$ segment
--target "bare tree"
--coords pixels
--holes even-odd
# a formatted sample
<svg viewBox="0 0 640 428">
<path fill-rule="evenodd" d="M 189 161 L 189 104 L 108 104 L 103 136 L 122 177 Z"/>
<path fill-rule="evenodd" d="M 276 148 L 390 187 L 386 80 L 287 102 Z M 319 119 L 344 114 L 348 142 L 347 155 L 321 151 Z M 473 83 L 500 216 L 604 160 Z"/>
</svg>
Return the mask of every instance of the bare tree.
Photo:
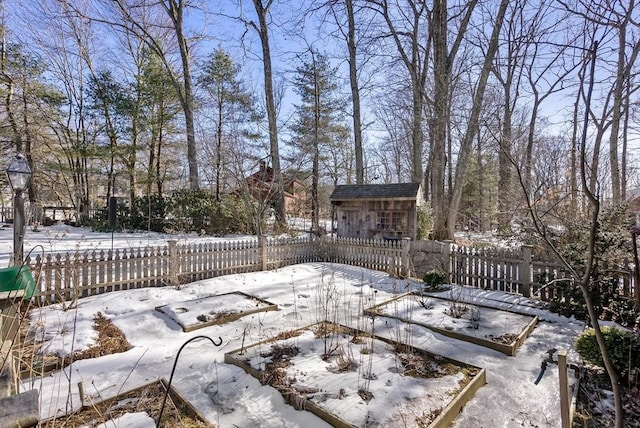
<svg viewBox="0 0 640 428">
<path fill-rule="evenodd" d="M 47 72 L 57 81 L 64 96 L 59 99 L 55 111 L 49 111 L 47 138 L 42 142 L 47 146 L 48 154 L 37 161 L 44 166 L 40 170 L 49 174 L 50 182 L 55 186 L 61 184 L 54 192 L 58 199 L 66 205 L 70 204 L 76 208 L 76 224 L 86 224 L 89 218 L 93 191 L 92 170 L 97 166 L 94 159 L 96 134 L 86 108 L 86 78 L 90 73 L 85 60 L 86 55 L 93 56 L 92 41 L 97 35 L 96 29 L 87 21 L 68 14 L 67 4 L 63 2 L 48 1 L 31 4 L 29 8 L 22 11 L 25 15 L 19 18 L 28 21 L 30 25 L 24 27 L 34 29 L 27 34 L 23 34 L 33 46 L 39 48 L 48 64 Z"/>
<path fill-rule="evenodd" d="M 551 3 L 543 2 L 534 6 L 524 0 L 510 3 L 498 51 L 494 60 L 492 71 L 502 91 L 504 99 L 502 103 L 502 131 L 499 137 L 499 171 L 500 177 L 498 199 L 498 230 L 509 233 L 511 218 L 517 212 L 513 208 L 514 204 L 515 186 L 513 167 L 510 162 L 511 158 L 522 159 L 524 166 L 524 177 L 526 188 L 531 179 L 534 146 L 540 127 L 540 109 L 544 102 L 552 95 L 566 88 L 568 77 L 580 63 L 567 54 L 575 37 L 568 29 L 567 20 L 557 19 L 555 15 L 562 12 L 552 7 Z M 528 125 L 523 122 L 514 122 L 514 115 L 518 110 L 528 112 Z M 566 37 L 568 44 L 557 44 L 557 37 Z M 525 142 L 524 147 L 518 147 L 518 140 Z M 552 13 L 554 18 L 550 20 Z"/>
<path fill-rule="evenodd" d="M 273 170 L 274 190 L 274 207 L 276 218 L 276 229 L 283 229 L 286 225 L 286 221 L 284 199 L 284 188 L 280 163 L 280 157 L 278 141 L 278 132 L 277 119 L 273 78 L 273 74 L 268 19 L 273 0 L 253 0 L 253 4 L 258 18 L 258 23 L 250 19 L 248 23 L 257 33 L 260 39 L 262 51 L 265 103 L 266 107 L 268 124 L 271 161 Z"/>
<path fill-rule="evenodd" d="M 83 11 L 72 5 L 73 11 L 86 19 L 105 24 L 119 31 L 132 34 L 138 38 L 156 53 L 168 72 L 179 99 L 183 111 L 185 122 L 187 146 L 187 159 L 189 171 L 189 184 L 191 189 L 196 190 L 200 188 L 197 155 L 197 146 L 195 137 L 194 102 L 191 68 L 190 42 L 184 30 L 184 13 L 189 5 L 182 0 L 164 0 L 157 2 L 153 2 L 146 0 L 139 0 L 135 2 L 127 2 L 123 0 L 102 0 L 103 8 L 91 14 Z M 177 72 L 172 64 L 168 48 L 169 44 L 165 38 L 169 33 L 164 30 L 169 26 L 171 33 L 177 46 L 180 58 L 181 72 Z M 168 22 L 154 23 L 152 18 L 154 7 L 159 5 Z"/>
<path fill-rule="evenodd" d="M 358 0 L 330 0 L 323 3 L 333 17 L 334 21 L 338 28 L 338 31 L 347 48 L 348 55 L 347 60 L 349 67 L 349 81 L 351 94 L 355 163 L 355 176 L 357 184 L 364 184 L 364 165 L 363 132 L 361 98 L 361 87 L 359 79 L 359 75 L 361 71 L 361 63 L 359 60 L 361 38 L 359 34 L 356 16 L 359 18 L 363 16 L 365 11 L 361 4 L 359 8 Z"/>
<path fill-rule="evenodd" d="M 432 13 L 425 0 L 394 1 L 382 0 L 367 0 L 372 8 L 383 18 L 388 30 L 382 34 L 389 37 L 400 55 L 401 62 L 409 74 L 411 86 L 412 114 L 412 163 L 411 178 L 413 182 L 421 183 L 423 179 L 423 149 L 424 139 L 423 122 L 424 106 L 426 99 L 426 87 L 430 56 L 429 48 L 431 47 L 434 33 L 429 25 L 429 20 Z M 432 100 L 438 102 L 439 93 L 435 92 Z M 434 15 L 436 6 L 437 0 L 434 4 Z M 444 144 L 444 140 L 440 143 Z"/>
<path fill-rule="evenodd" d="M 447 140 L 449 121 L 450 116 L 451 68 L 471 18 L 476 2 L 468 3 L 461 19 L 456 38 L 449 52 L 447 45 L 448 29 L 447 4 L 445 0 L 435 1 L 432 16 L 431 37 L 434 53 L 434 80 L 435 84 L 433 118 L 431 126 L 431 191 L 432 207 L 434 211 L 434 239 L 453 239 L 457 214 L 462 194 L 465 173 L 477 129 L 483 98 L 493 59 L 498 46 L 498 39 L 508 3 L 506 0 L 501 1 L 495 19 L 487 50 L 473 95 L 473 100 L 466 128 L 460 142 L 460 147 L 456 164 L 453 188 L 449 198 L 445 193 L 445 144 Z"/>
<path fill-rule="evenodd" d="M 215 127 L 214 135 L 215 143 L 215 148 L 210 148 L 205 145 L 205 149 L 212 154 L 213 162 L 213 178 L 215 182 L 215 198 L 220 201 L 223 188 L 223 180 L 226 161 L 222 153 L 231 149 L 229 142 L 239 138 L 247 133 L 238 124 L 248 122 L 257 115 L 253 106 L 253 95 L 245 89 L 243 83 L 239 78 L 240 68 L 232 60 L 228 53 L 221 48 L 219 48 L 209 55 L 203 66 L 203 71 L 198 80 L 207 94 L 205 101 L 212 111 L 210 121 Z"/>
<path fill-rule="evenodd" d="M 526 58 L 524 73 L 530 95 L 528 99 L 529 115 L 528 132 L 524 157 L 524 175 L 525 187 L 529 192 L 532 178 L 533 153 L 542 105 L 555 94 L 571 88 L 570 77 L 582 63 L 580 56 L 573 55 L 573 45 L 583 32 L 572 30 L 568 19 L 557 19 L 558 10 L 545 3 L 534 12 L 533 16 L 524 19 L 523 33 L 527 46 L 525 54 Z M 571 185 L 577 193 L 577 187 L 575 161 L 570 168 L 570 173 L 574 180 Z M 556 44 L 556 38 L 563 35 L 567 39 L 567 44 Z M 551 24 L 547 24 L 548 16 L 555 16 Z M 576 151 L 572 150 L 570 156 L 575 156 Z M 577 118 L 572 122 L 577 125 Z"/>
<path fill-rule="evenodd" d="M 596 241 L 599 227 L 600 201 L 600 193 L 591 189 L 588 177 L 591 171 L 588 165 L 587 135 L 590 106 L 594 84 L 595 66 L 598 44 L 596 41 L 585 59 L 585 63 L 590 63 L 588 81 L 586 85 L 585 102 L 585 114 L 582 125 L 581 141 L 579 147 L 581 188 L 588 201 L 589 223 L 589 232 L 583 270 L 579 271 L 571 262 L 564 257 L 554 242 L 527 191 L 523 192 L 535 231 L 548 247 L 560 260 L 580 289 L 585 302 L 589 320 L 594 330 L 596 339 L 607 373 L 609 377 L 614 398 L 615 410 L 615 428 L 623 428 L 624 419 L 620 382 L 609 354 L 590 292 L 590 287 L 594 279 L 594 275 L 596 256 Z M 525 185 L 523 176 L 519 174 L 520 183 L 524 190 Z"/>
<path fill-rule="evenodd" d="M 590 32 L 600 38 L 600 50 L 609 49 L 615 53 L 613 62 L 603 57 L 598 69 L 599 76 L 607 75 L 611 77 L 599 79 L 599 99 L 603 100 L 600 115 L 596 116 L 594 104 L 591 119 L 596 129 L 596 135 L 594 139 L 591 166 L 591 173 L 589 179 L 590 189 L 595 189 L 598 177 L 603 141 L 608 131 L 609 135 L 608 153 L 611 196 L 612 203 L 621 203 L 627 190 L 623 188 L 624 181 L 622 165 L 626 167 L 627 159 L 626 145 L 620 143 L 621 130 L 624 126 L 626 114 L 624 110 L 628 102 L 626 99 L 635 91 L 629 84 L 640 50 L 640 46 L 636 33 L 639 27 L 636 1 L 596 3 L 581 0 L 572 3 L 559 1 L 566 10 L 590 25 Z"/>
<path fill-rule="evenodd" d="M 384 183 L 394 183 L 411 181 L 412 154 L 412 118 L 410 94 L 410 88 L 405 87 L 394 90 L 380 97 L 376 104 L 375 115 L 378 123 L 382 125 L 386 135 L 373 149 L 369 156 L 375 164 L 380 165 L 381 174 L 379 178 Z"/>
</svg>

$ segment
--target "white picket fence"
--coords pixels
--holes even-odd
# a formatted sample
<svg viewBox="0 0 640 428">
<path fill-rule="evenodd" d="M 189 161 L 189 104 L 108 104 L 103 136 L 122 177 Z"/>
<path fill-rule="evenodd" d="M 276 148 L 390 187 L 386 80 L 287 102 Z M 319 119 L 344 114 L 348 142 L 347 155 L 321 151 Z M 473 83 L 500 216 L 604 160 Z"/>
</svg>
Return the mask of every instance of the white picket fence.
<svg viewBox="0 0 640 428">
<path fill-rule="evenodd" d="M 36 278 L 42 303 L 52 303 L 114 291 L 145 287 L 176 286 L 198 280 L 231 274 L 267 270 L 300 263 L 323 261 L 352 265 L 386 272 L 397 277 L 416 276 L 420 279 L 429 269 L 436 268 L 444 271 L 450 282 L 491 290 L 499 290 L 547 300 L 560 297 L 563 289 L 557 282 L 566 276 L 560 264 L 552 261 L 535 260 L 531 247 L 525 246 L 516 250 L 478 249 L 434 241 L 382 240 L 369 240 L 349 238 L 317 238 L 307 237 L 274 239 L 263 237 L 255 239 L 210 243 L 178 245 L 176 241 L 169 241 L 166 246 L 94 251 L 39 256 L 26 260 Z M 620 294 L 634 297 L 631 271 L 620 273 Z"/>
<path fill-rule="evenodd" d="M 401 244 L 393 242 L 344 239 L 321 240 L 308 237 L 276 239 L 262 238 L 261 239 L 178 245 L 176 241 L 169 241 L 167 246 L 93 251 L 37 256 L 27 262 L 37 282 L 42 303 L 52 303 L 121 290 L 169 285 L 174 286 L 198 280 L 224 275 L 273 269 L 294 264 L 319 261 L 335 261 L 399 274 L 402 266 L 402 253 L 408 254 L 408 246 L 403 250 Z"/>
</svg>

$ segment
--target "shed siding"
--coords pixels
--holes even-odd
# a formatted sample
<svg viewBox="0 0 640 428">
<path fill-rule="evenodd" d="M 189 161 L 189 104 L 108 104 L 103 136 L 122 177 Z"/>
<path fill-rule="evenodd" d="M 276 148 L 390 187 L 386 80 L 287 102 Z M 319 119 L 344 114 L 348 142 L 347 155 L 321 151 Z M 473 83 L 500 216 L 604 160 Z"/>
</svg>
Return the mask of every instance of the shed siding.
<svg viewBox="0 0 640 428">
<path fill-rule="evenodd" d="M 415 239 L 416 219 L 416 201 L 398 200 L 348 200 L 336 204 L 336 231 L 338 236 L 371 239 L 396 238 L 407 237 Z"/>
</svg>

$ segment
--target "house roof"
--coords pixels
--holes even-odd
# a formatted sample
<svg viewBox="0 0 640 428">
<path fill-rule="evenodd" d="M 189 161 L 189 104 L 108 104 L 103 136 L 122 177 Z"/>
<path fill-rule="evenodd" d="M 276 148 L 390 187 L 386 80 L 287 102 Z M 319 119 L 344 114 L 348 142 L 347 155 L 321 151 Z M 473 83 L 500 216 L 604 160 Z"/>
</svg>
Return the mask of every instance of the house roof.
<svg viewBox="0 0 640 428">
<path fill-rule="evenodd" d="M 396 184 L 377 184 L 355 185 L 337 185 L 330 197 L 331 201 L 358 200 L 374 200 L 397 199 L 417 199 L 420 186 L 420 183 L 400 183 Z"/>
<path fill-rule="evenodd" d="M 274 174 L 272 167 L 266 166 L 266 163 L 262 162 L 261 161 L 260 166 L 258 171 L 248 176 L 247 176 L 245 180 L 250 181 L 254 183 L 272 183 Z M 296 178 L 294 174 L 285 172 L 281 174 L 283 178 L 283 182 L 285 186 L 290 184 L 294 182 L 299 183 L 303 183 Z"/>
</svg>

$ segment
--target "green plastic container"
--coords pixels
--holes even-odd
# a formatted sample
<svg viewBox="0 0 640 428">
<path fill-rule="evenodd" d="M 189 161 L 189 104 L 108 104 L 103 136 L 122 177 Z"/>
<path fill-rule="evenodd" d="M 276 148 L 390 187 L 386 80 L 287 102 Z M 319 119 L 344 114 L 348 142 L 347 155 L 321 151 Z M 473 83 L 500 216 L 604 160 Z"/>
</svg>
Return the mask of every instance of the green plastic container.
<svg viewBox="0 0 640 428">
<path fill-rule="evenodd" d="M 6 268 L 0 268 L 0 292 L 14 291 L 19 290 L 25 290 L 24 299 L 29 299 L 34 296 L 38 296 L 39 292 L 36 288 L 36 284 L 32 274 L 28 266 L 14 266 Z"/>
</svg>

